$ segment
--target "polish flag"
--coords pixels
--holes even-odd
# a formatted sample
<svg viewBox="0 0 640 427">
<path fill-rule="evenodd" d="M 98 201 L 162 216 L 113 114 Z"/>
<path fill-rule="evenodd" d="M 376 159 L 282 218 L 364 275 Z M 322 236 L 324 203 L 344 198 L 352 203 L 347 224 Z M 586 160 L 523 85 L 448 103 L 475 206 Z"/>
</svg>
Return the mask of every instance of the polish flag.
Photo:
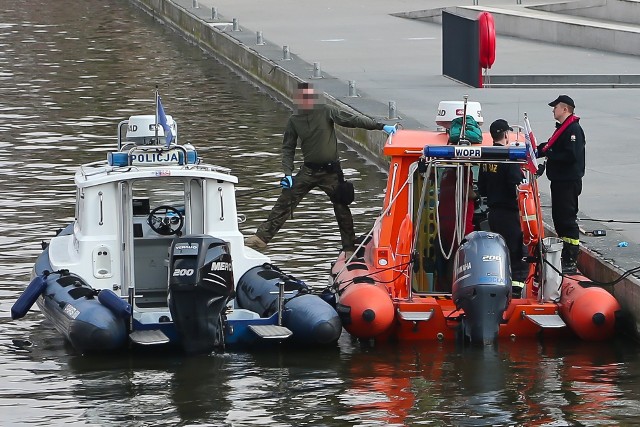
<svg viewBox="0 0 640 427">
<path fill-rule="evenodd" d="M 531 173 L 535 175 L 538 170 L 538 166 L 535 151 L 537 147 L 536 140 L 530 125 L 527 114 L 525 111 L 524 116 L 524 128 L 525 144 L 527 149 L 526 156 L 526 167 Z"/>
</svg>

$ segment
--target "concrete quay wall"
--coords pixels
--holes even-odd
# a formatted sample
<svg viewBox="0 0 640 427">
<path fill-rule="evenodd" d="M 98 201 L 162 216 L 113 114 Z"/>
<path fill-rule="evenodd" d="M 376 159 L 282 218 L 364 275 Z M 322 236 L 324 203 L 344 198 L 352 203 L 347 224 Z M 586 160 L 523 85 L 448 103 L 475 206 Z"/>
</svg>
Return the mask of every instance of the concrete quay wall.
<svg viewBox="0 0 640 427">
<path fill-rule="evenodd" d="M 272 96 L 285 104 L 291 105 L 294 90 L 298 82 L 304 80 L 311 81 L 312 66 L 292 54 L 290 60 L 283 60 L 283 47 L 272 45 L 256 46 L 256 34 L 252 31 L 232 31 L 232 23 L 212 19 L 212 9 L 204 7 L 193 8 L 193 0 L 129 0 L 134 4 L 147 12 L 157 20 L 180 34 L 190 42 L 211 53 L 249 81 L 259 86 Z M 386 106 L 382 103 L 363 96 L 349 98 L 341 96 L 348 83 L 325 73 L 322 79 L 317 80 L 316 88 L 326 93 L 327 102 L 372 116 L 382 121 L 391 122 L 384 117 Z M 614 260 L 618 254 L 611 256 L 608 249 L 600 249 L 598 245 L 602 238 L 584 238 L 587 247 L 582 247 L 579 259 L 579 266 L 586 275 L 601 282 L 607 282 L 618 278 L 623 271 Z M 640 329 L 640 282 L 635 276 L 630 276 L 611 287 L 606 287 L 620 302 L 633 333 Z M 369 132 L 359 129 L 341 129 L 343 139 L 359 146 L 359 152 L 372 161 L 382 166 L 389 165 L 381 151 L 387 137 L 381 132 Z M 402 117 L 404 127 L 417 129 L 423 126 L 411 117 Z M 545 208 L 545 217 L 550 219 L 550 212 Z M 547 235 L 554 235 L 549 229 Z M 612 246 L 610 241 L 605 247 Z"/>
<path fill-rule="evenodd" d="M 274 46 L 260 46 L 261 53 L 256 50 L 256 34 L 250 31 L 234 31 L 231 37 L 232 24 L 211 19 L 212 11 L 207 8 L 192 8 L 192 0 L 173 1 L 167 0 L 131 0 L 131 1 L 202 49 L 212 53 L 228 66 L 254 84 L 258 85 L 270 95 L 282 102 L 291 106 L 294 93 L 298 83 L 302 81 L 314 82 L 312 78 L 302 78 L 298 76 L 310 75 L 309 66 L 294 55 L 286 62 L 286 68 L 280 64 L 283 62 L 283 48 Z M 387 139 L 383 132 L 371 132 L 361 129 L 339 128 L 342 138 L 363 147 L 364 151 L 363 156 L 382 167 L 388 164 L 381 151 Z M 324 74 L 322 79 L 324 88 L 318 88 L 326 93 L 326 102 L 348 110 L 364 113 L 383 121 L 381 117 L 382 106 L 378 106 L 378 115 L 358 110 L 350 105 L 340 101 L 328 93 L 327 89 L 338 84 L 338 80 Z M 346 81 L 340 85 L 346 87 Z"/>
</svg>

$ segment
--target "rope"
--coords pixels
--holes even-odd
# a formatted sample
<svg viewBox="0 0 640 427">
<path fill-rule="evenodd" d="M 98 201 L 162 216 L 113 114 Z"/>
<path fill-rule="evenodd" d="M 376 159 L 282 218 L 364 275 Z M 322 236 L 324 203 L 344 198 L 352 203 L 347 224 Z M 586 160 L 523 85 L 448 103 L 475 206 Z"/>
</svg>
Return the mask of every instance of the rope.
<svg viewBox="0 0 640 427">
<path fill-rule="evenodd" d="M 441 253 L 446 260 L 449 260 L 457 243 L 461 242 L 465 235 L 465 229 L 467 212 L 469 203 L 465 203 L 467 194 L 464 190 L 469 185 L 465 178 L 464 167 L 468 168 L 468 173 L 470 173 L 470 166 L 457 165 L 455 166 L 444 166 L 445 169 L 451 169 L 455 168 L 456 178 L 456 185 L 454 195 L 455 217 L 454 227 L 451 245 L 446 254 L 442 241 L 441 225 L 440 218 L 439 209 L 436 209 L 436 219 L 438 239 Z M 438 193 L 437 174 L 438 166 L 436 163 L 435 198 L 435 205 L 439 206 Z M 464 202 L 464 215 L 460 217 L 459 213 Z"/>
<path fill-rule="evenodd" d="M 636 224 L 640 224 L 640 221 L 629 221 L 621 220 L 607 219 L 609 220 L 601 219 L 583 218 L 579 218 L 579 221 L 593 221 L 597 222 L 614 223 L 619 223 Z"/>
<path fill-rule="evenodd" d="M 417 246 L 417 244 L 422 216 L 428 183 L 431 172 L 432 167 L 432 163 L 430 161 L 425 172 L 421 194 L 415 221 L 414 222 L 414 235 L 411 248 L 410 249 L 410 253 L 414 253 L 413 252 Z"/>
<path fill-rule="evenodd" d="M 360 279 L 363 278 L 370 277 L 379 273 L 390 270 L 394 270 L 399 267 L 401 267 L 397 276 L 387 281 L 383 281 L 379 280 L 376 282 L 384 284 L 392 283 L 408 271 L 408 267 L 414 262 L 412 258 L 411 260 L 405 263 L 395 266 L 391 266 L 381 270 L 377 270 L 368 274 L 355 277 L 352 279 L 342 282 L 336 281 L 333 285 L 329 287 L 337 291 L 337 287 L 342 284 L 345 286 L 340 290 L 340 294 L 350 285 L 354 283 L 356 278 Z"/>
<path fill-rule="evenodd" d="M 362 240 L 362 241 L 356 248 L 353 253 L 346 261 L 342 268 L 335 277 L 338 278 L 344 271 L 360 249 L 364 246 L 368 239 L 371 235 L 376 227 L 382 220 L 391 208 L 408 183 L 412 176 L 409 176 L 394 197 L 390 200 L 389 204 L 382 213 L 376 220 L 371 228 Z"/>
</svg>

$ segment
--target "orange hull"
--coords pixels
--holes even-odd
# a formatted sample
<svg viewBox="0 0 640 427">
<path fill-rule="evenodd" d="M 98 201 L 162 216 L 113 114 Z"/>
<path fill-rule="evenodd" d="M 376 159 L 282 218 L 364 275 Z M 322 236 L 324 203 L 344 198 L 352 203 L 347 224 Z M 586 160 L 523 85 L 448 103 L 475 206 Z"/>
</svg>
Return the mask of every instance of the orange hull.
<svg viewBox="0 0 640 427">
<path fill-rule="evenodd" d="M 347 281 L 343 272 L 337 279 L 343 283 L 338 308 L 346 330 L 355 337 L 366 339 L 373 338 L 383 341 L 446 341 L 455 340 L 464 314 L 463 310 L 457 310 L 450 294 L 427 295 L 415 294 L 410 298 L 392 298 L 384 283 L 354 283 L 363 271 L 369 274 L 374 270 L 368 262 L 359 258 L 358 263 L 367 265 L 366 269 L 349 271 Z M 584 341 L 599 341 L 612 338 L 615 332 L 615 319 L 620 306 L 613 296 L 601 288 L 583 288 L 575 279 L 565 279 L 562 284 L 560 301 L 543 303 L 534 298 L 517 298 L 510 301 L 499 327 L 499 338 L 504 339 L 569 336 L 574 334 Z M 535 322 L 536 316 L 550 316 L 559 314 L 567 327 L 548 329 Z M 371 248 L 365 247 L 365 256 Z M 338 274 L 338 270 L 334 267 L 333 272 Z"/>
<path fill-rule="evenodd" d="M 581 339 L 591 341 L 601 341 L 611 338 L 615 332 L 616 313 L 620 312 L 621 308 L 616 299 L 609 293 L 602 288 L 592 287 L 585 288 L 578 283 L 579 279 L 587 280 L 579 275 L 564 279 L 560 303 L 560 314 L 568 325 Z"/>
<path fill-rule="evenodd" d="M 509 274 L 508 257 L 481 251 L 479 259 L 450 257 L 461 253 L 451 241 L 457 230 L 446 230 L 446 224 L 464 229 L 461 237 L 458 229 L 458 245 L 469 230 L 464 221 L 470 208 L 465 206 L 472 197 L 464 192 L 471 191 L 465 179 L 454 180 L 456 204 L 443 209 L 446 198 L 445 187 L 441 182 L 446 170 L 454 170 L 458 177 L 471 176 L 473 165 L 491 162 L 525 163 L 525 147 L 492 147 L 490 136 L 485 136 L 482 144 L 474 146 L 447 146 L 447 134 L 439 132 L 400 130 L 387 141 L 383 151 L 392 158 L 383 209 L 366 242 L 357 252 L 358 257 L 345 266 L 344 255 L 340 255 L 331 272 L 345 329 L 355 337 L 385 341 L 450 341 L 461 337 L 461 330 L 470 331 L 473 316 L 490 319 L 499 339 L 576 336 L 587 341 L 599 341 L 614 337 L 616 312 L 621 308 L 612 295 L 600 288 L 583 288 L 577 281 L 583 277 L 563 278 L 559 302 L 541 302 L 538 298 L 538 289 L 546 267 L 539 259 L 531 264 L 522 298 L 511 298 L 511 278 Z M 459 293 L 458 306 L 452 299 L 452 283 L 461 288 L 461 277 L 467 278 L 484 266 L 483 262 L 498 262 L 504 267 L 497 276 L 488 273 L 500 290 L 505 288 L 497 304 L 484 306 L 472 305 L 465 317 Z M 538 191 L 535 176 L 528 175 L 530 181 L 519 188 L 521 225 L 530 257 L 540 254 L 544 229 Z M 464 294 L 465 301 L 475 301 L 475 285 L 483 286 L 480 281 L 463 285 L 473 292 Z M 484 287 L 479 289 L 486 301 L 491 301 L 493 294 Z"/>
<path fill-rule="evenodd" d="M 341 282 L 338 289 L 339 302 L 336 307 L 344 328 L 351 334 L 359 338 L 372 338 L 385 332 L 390 328 L 394 318 L 394 308 L 386 287 L 374 279 L 376 273 L 367 264 L 357 261 L 352 261 L 347 270 L 343 253 L 340 257 L 336 262 L 333 268 L 338 272 L 343 271 L 340 275 Z"/>
</svg>

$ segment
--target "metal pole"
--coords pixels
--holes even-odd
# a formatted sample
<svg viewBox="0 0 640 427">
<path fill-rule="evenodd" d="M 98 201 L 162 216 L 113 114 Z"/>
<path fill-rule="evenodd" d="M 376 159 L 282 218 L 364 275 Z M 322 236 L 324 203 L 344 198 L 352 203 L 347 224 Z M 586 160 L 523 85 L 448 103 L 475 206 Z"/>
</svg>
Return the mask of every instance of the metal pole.
<svg viewBox="0 0 640 427">
<path fill-rule="evenodd" d="M 239 31 L 239 25 L 238 20 L 237 18 L 233 18 L 232 22 L 233 24 L 232 31 Z"/>
<path fill-rule="evenodd" d="M 192 4 L 193 8 L 199 8 L 198 1 L 199 0 L 193 0 Z"/>
<path fill-rule="evenodd" d="M 257 31 L 257 37 L 256 44 L 259 45 L 263 45 L 265 44 L 263 39 L 263 35 L 262 31 Z"/>
<path fill-rule="evenodd" d="M 284 302 L 284 292 L 285 282 L 281 280 L 278 284 L 279 288 L 278 295 L 278 308 L 277 306 L 278 314 L 278 326 L 282 326 L 282 318 Z"/>
<path fill-rule="evenodd" d="M 396 102 L 394 101 L 389 101 L 389 113 L 388 118 L 391 119 L 397 119 L 397 113 Z"/>
<path fill-rule="evenodd" d="M 286 45 L 284 46 L 283 47 L 283 60 L 291 60 L 290 52 L 289 48 L 290 47 Z"/>
<path fill-rule="evenodd" d="M 348 85 L 348 96 L 351 97 L 355 97 L 357 96 L 356 91 L 356 85 L 355 80 L 349 80 Z"/>
<path fill-rule="evenodd" d="M 322 78 L 321 70 L 319 62 L 314 62 L 313 67 L 313 78 Z"/>
<path fill-rule="evenodd" d="M 212 20 L 217 20 L 218 18 L 218 11 L 216 7 L 212 7 L 211 16 Z"/>
</svg>

